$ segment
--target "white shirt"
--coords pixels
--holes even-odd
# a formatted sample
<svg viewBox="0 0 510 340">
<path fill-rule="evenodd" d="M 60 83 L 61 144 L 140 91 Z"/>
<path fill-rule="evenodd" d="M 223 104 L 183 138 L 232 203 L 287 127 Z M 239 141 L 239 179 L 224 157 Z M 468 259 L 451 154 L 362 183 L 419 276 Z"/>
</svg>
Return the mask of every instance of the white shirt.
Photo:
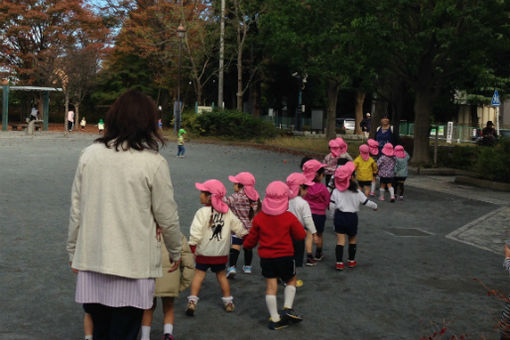
<svg viewBox="0 0 510 340">
<path fill-rule="evenodd" d="M 303 226 L 313 234 L 317 232 L 313 221 L 310 207 L 307 201 L 300 196 L 297 196 L 289 200 L 289 206 L 288 211 L 295 215 L 296 217 Z"/>
<path fill-rule="evenodd" d="M 68 113 L 67 120 L 73 122 L 74 122 L 74 113 L 73 111 L 69 111 Z"/>
<path fill-rule="evenodd" d="M 377 209 L 377 204 L 369 200 L 360 189 L 356 193 L 349 190 L 342 191 L 342 192 L 336 189 L 331 193 L 330 204 L 330 210 L 332 215 L 336 209 L 340 210 L 342 212 L 358 212 L 361 204 L 373 209 Z"/>
</svg>

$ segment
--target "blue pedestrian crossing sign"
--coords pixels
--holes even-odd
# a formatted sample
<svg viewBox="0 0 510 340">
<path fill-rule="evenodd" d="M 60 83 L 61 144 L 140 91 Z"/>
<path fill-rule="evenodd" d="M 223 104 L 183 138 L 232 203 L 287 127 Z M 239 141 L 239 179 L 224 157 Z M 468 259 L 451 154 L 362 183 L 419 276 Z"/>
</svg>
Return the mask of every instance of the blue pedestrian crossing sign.
<svg viewBox="0 0 510 340">
<path fill-rule="evenodd" d="M 500 106 L 500 98 L 497 90 L 495 90 L 491 101 L 491 106 Z"/>
</svg>

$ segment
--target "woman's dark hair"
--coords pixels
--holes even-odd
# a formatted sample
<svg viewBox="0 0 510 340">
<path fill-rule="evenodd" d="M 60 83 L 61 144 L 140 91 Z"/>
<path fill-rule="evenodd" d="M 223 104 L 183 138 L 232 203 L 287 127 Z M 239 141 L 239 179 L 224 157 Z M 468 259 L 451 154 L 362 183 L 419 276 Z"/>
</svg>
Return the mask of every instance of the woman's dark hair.
<svg viewBox="0 0 510 340">
<path fill-rule="evenodd" d="M 164 146 L 165 141 L 159 130 L 157 122 L 157 113 L 156 106 L 152 99 L 135 89 L 132 89 L 125 92 L 113 103 L 105 117 L 105 131 L 104 136 L 95 140 L 94 142 L 103 143 L 109 148 L 113 145 L 118 152 L 120 147 L 124 150 L 132 149 L 140 151 L 147 149 L 154 151 L 159 151 L 159 142 Z"/>
<path fill-rule="evenodd" d="M 354 174 L 351 176 L 350 183 L 348 189 L 349 190 L 353 192 L 357 192 L 359 186 L 357 180 L 353 178 Z"/>
<path fill-rule="evenodd" d="M 260 198 L 257 201 L 257 207 L 255 211 L 254 210 L 252 204 L 256 202 L 249 200 L 250 204 L 250 209 L 248 217 L 251 221 L 255 215 L 260 211 L 262 206 Z"/>
</svg>

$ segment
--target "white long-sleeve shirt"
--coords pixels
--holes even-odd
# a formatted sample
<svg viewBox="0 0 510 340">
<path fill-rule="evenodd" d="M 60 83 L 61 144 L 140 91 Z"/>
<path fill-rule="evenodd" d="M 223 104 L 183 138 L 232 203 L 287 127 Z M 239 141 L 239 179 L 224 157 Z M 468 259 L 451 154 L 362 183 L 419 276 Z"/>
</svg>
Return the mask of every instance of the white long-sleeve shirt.
<svg viewBox="0 0 510 340">
<path fill-rule="evenodd" d="M 316 228 L 314 224 L 310 207 L 307 201 L 300 196 L 297 196 L 289 200 L 289 206 L 288 211 L 295 215 L 301 224 L 309 231 L 313 234 L 317 232 Z"/>
<path fill-rule="evenodd" d="M 330 206 L 330 212 L 333 216 L 335 210 L 337 209 L 343 212 L 359 212 L 359 205 L 364 205 L 368 207 L 373 209 L 377 209 L 377 204 L 374 202 L 369 200 L 359 189 L 355 192 L 349 190 L 341 191 L 336 189 L 331 193 Z"/>
</svg>

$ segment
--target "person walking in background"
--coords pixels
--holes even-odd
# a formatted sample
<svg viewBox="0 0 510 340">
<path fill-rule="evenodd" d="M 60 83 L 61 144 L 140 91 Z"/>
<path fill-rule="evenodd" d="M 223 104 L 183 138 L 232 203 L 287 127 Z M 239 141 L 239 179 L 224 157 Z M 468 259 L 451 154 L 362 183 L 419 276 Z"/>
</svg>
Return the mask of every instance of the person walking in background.
<svg viewBox="0 0 510 340">
<path fill-rule="evenodd" d="M 360 123 L 360 126 L 365 139 L 369 137 L 369 136 L 371 124 L 371 114 L 367 112 L 365 116 Z"/>
<path fill-rule="evenodd" d="M 83 116 L 80 122 L 80 126 L 82 131 L 84 131 L 86 126 L 86 118 Z"/>
<path fill-rule="evenodd" d="M 178 132 L 178 138 L 177 142 L 178 148 L 177 157 L 180 158 L 184 158 L 185 151 L 184 142 L 184 136 L 186 133 L 186 131 L 185 130 L 181 128 Z"/>
<path fill-rule="evenodd" d="M 102 118 L 100 118 L 98 124 L 98 132 L 99 134 L 103 133 L 104 129 L 104 122 Z"/>
<path fill-rule="evenodd" d="M 370 156 L 369 145 L 363 144 L 359 146 L 360 154 L 354 161 L 355 169 L 355 176 L 358 183 L 361 189 L 367 197 L 371 192 L 371 187 L 376 175 L 378 171 L 377 165 L 373 158 Z"/>
<path fill-rule="evenodd" d="M 306 234 L 303 227 L 296 217 L 288 209 L 289 187 L 281 181 L 274 181 L 267 186 L 262 204 L 262 211 L 254 217 L 252 227 L 243 244 L 245 248 L 252 249 L 258 244 L 258 251 L 262 273 L 266 280 L 266 305 L 270 315 L 268 328 L 275 330 L 287 327 L 290 323 L 302 321 L 302 317 L 294 311 L 293 306 L 296 293 L 296 276 L 293 244 L 293 240 L 299 241 L 304 239 Z M 285 284 L 283 309 L 281 315 L 278 311 L 277 299 L 278 279 L 282 280 Z"/>
<path fill-rule="evenodd" d="M 67 128 L 68 132 L 71 132 L 73 128 L 74 124 L 74 111 L 70 110 L 69 109 L 67 116 Z"/>
<path fill-rule="evenodd" d="M 326 164 L 325 169 L 325 181 L 326 185 L 328 184 L 336 169 L 338 160 L 341 154 L 340 151 L 340 146 L 336 140 L 334 139 L 333 139 L 328 142 L 328 146 L 330 150 L 330 154 L 329 152 L 325 157 L 323 161 L 324 164 Z"/>
<path fill-rule="evenodd" d="M 195 187 L 200 191 L 200 203 L 204 206 L 195 213 L 190 229 L 189 245 L 196 257 L 195 273 L 192 282 L 185 315 L 193 316 L 199 299 L 198 295 L 203 281 L 209 268 L 215 273 L 222 292 L 222 300 L 226 311 L 231 313 L 235 309 L 228 280 L 226 276 L 226 266 L 230 248 L 231 236 L 233 232 L 238 238 L 242 238 L 248 233 L 241 222 L 223 200 L 226 193 L 225 186 L 218 180 L 213 179 L 200 183 L 195 183 Z"/>
<path fill-rule="evenodd" d="M 336 170 L 334 178 L 336 187 L 331 196 L 330 209 L 330 213 L 333 215 L 335 231 L 337 236 L 337 244 L 335 249 L 336 261 L 335 269 L 340 271 L 344 270 L 345 266 L 343 260 L 343 252 L 347 234 L 349 241 L 347 267 L 354 268 L 357 264 L 355 258 L 357 247 L 358 219 L 357 213 L 360 205 L 364 205 L 377 211 L 377 204 L 369 200 L 359 189 L 353 174 L 355 167 L 354 162 L 349 162 Z"/>
<path fill-rule="evenodd" d="M 67 249 L 72 270 L 77 273 L 75 301 L 83 305 L 86 313 L 90 314 L 93 322 L 93 339 L 98 340 L 136 339 L 144 310 L 152 307 L 155 278 L 162 276 L 160 245 L 157 235 L 157 225 L 161 228 L 162 238 L 169 252 L 170 272 L 179 268 L 181 257 L 181 237 L 177 207 L 173 197 L 173 187 L 167 162 L 158 152 L 160 144 L 164 144 L 164 140 L 157 129 L 155 103 L 149 98 L 137 90 L 129 90 L 118 98 L 107 113 L 105 135 L 83 150 L 79 160 L 72 187 Z"/>
<path fill-rule="evenodd" d="M 242 172 L 234 176 L 229 176 L 229 180 L 233 183 L 234 189 L 234 194 L 226 198 L 226 202 L 234 214 L 239 218 L 248 233 L 252 224 L 252 220 L 256 213 L 260 212 L 261 204 L 258 192 L 254 189 L 255 181 L 254 176 L 248 172 Z M 227 271 L 227 278 L 233 278 L 237 272 L 236 266 L 243 240 L 232 234 L 232 243 L 229 258 L 229 267 Z M 247 274 L 252 274 L 252 268 L 253 250 L 244 249 L 244 261 L 243 272 Z"/>
<path fill-rule="evenodd" d="M 395 176 L 394 180 L 395 184 L 395 193 L 398 197 L 399 201 L 404 199 L 404 184 L 406 179 L 408 175 L 408 167 L 409 155 L 404 149 L 403 145 L 398 145 L 394 147 L 395 165 Z"/>
<path fill-rule="evenodd" d="M 309 204 L 311 209 L 313 222 L 317 230 L 317 239 L 318 237 L 315 256 L 312 258 L 310 253 L 305 264 L 308 266 L 314 266 L 317 261 L 321 261 L 323 258 L 322 250 L 323 244 L 323 234 L 325 226 L 326 216 L 326 211 L 329 206 L 330 194 L 326 186 L 322 182 L 324 177 L 325 165 L 314 159 L 313 159 L 306 162 L 303 166 L 303 173 L 308 181 L 313 181 L 315 184 L 307 188 L 307 194 L 303 197 Z"/>
<path fill-rule="evenodd" d="M 390 120 L 388 115 L 383 115 L 383 116 L 380 121 L 381 125 L 377 128 L 375 136 L 375 140 L 379 143 L 378 144 L 379 151 L 381 151 L 385 144 L 389 143 L 392 144 L 394 143 L 393 128 L 390 124 Z"/>
<path fill-rule="evenodd" d="M 386 143 L 383 148 L 381 155 L 377 161 L 378 173 L 380 180 L 380 193 L 379 200 L 384 200 L 385 189 L 388 188 L 390 195 L 390 202 L 395 202 L 394 188 L 392 187 L 393 179 L 395 175 L 395 159 L 394 154 L 393 147 L 390 143 Z"/>
</svg>

